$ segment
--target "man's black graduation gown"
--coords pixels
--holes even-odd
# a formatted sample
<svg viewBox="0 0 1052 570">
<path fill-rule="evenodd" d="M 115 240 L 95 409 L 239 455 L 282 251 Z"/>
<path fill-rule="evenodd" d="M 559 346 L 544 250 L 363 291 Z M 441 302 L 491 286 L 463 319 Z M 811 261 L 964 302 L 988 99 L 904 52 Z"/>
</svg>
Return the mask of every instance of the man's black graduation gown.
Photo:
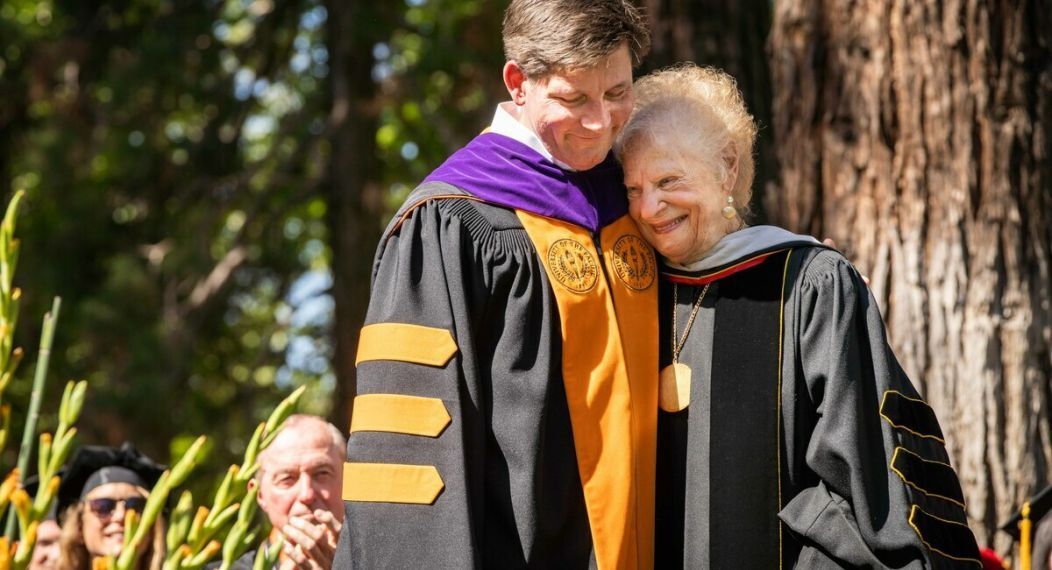
<svg viewBox="0 0 1052 570">
<path fill-rule="evenodd" d="M 458 153 L 411 195 L 390 225 L 377 251 L 369 307 L 358 355 L 358 383 L 343 479 L 346 514 L 335 565 L 342 568 L 649 568 L 652 564 L 654 451 L 657 415 L 657 261 L 627 216 L 620 170 L 612 158 L 590 172 L 565 172 L 519 143 L 496 134 L 484 134 Z"/>
</svg>

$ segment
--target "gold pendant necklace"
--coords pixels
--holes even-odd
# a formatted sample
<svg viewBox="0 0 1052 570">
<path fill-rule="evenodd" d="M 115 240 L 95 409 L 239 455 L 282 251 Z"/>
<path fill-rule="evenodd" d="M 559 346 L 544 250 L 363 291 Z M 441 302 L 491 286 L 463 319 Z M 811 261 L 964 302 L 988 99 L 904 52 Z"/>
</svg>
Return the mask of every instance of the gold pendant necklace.
<svg viewBox="0 0 1052 570">
<path fill-rule="evenodd" d="M 692 371 L 688 365 L 679 362 L 679 357 L 701 306 L 703 300 L 712 282 L 706 284 L 697 300 L 694 304 L 688 321 L 681 337 L 677 340 L 678 283 L 674 287 L 674 296 L 672 318 L 672 333 L 671 340 L 673 344 L 672 363 L 661 371 L 659 379 L 659 407 L 664 411 L 672 413 L 678 412 L 687 408 L 690 402 L 691 378 Z"/>
</svg>

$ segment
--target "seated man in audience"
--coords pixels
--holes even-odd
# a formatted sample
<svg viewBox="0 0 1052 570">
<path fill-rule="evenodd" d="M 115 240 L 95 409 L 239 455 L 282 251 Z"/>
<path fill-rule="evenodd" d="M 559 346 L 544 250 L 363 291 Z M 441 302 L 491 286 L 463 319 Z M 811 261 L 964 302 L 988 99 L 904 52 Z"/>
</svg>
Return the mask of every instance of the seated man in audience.
<svg viewBox="0 0 1052 570">
<path fill-rule="evenodd" d="M 267 548 L 280 537 L 283 541 L 278 565 L 279 569 L 304 568 L 316 570 L 331 568 L 337 541 L 344 517 L 343 503 L 341 498 L 343 459 L 347 443 L 340 431 L 331 424 L 316 416 L 297 414 L 288 419 L 274 440 L 259 456 L 260 467 L 251 484 L 258 487 L 257 502 L 273 527 L 271 539 L 263 548 Z M 258 551 L 250 551 L 232 566 L 237 570 L 252 570 Z"/>
</svg>

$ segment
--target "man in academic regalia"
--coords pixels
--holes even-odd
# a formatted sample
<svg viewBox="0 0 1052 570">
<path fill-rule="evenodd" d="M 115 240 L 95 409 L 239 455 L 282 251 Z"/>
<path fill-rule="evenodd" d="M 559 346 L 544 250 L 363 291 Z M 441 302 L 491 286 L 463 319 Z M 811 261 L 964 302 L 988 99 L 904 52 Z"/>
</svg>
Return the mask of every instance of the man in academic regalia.
<svg viewBox="0 0 1052 570">
<path fill-rule="evenodd" d="M 412 192 L 383 235 L 374 264 L 370 303 L 357 354 L 358 376 L 344 475 L 346 518 L 335 563 L 338 568 L 644 568 L 652 566 L 655 439 L 657 400 L 656 259 L 627 216 L 621 170 L 609 150 L 632 108 L 632 70 L 648 50 L 649 36 L 642 15 L 630 0 L 512 0 L 502 25 L 506 62 L 502 75 L 512 100 L 499 105 L 489 129 L 453 155 Z"/>
</svg>

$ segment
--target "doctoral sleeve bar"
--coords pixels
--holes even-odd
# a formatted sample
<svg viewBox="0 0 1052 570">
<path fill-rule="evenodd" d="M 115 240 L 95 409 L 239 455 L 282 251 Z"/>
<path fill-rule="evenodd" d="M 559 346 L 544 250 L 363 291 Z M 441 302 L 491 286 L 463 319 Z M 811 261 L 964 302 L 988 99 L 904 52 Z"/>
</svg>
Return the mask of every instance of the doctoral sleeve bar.
<svg viewBox="0 0 1052 570">
<path fill-rule="evenodd" d="M 425 203 L 407 214 L 383 244 L 376 263 L 368 311 L 357 354 L 357 389 L 349 432 L 343 494 L 347 515 L 341 538 L 339 564 L 356 568 L 400 567 L 467 568 L 479 566 L 476 538 L 478 487 L 471 482 L 482 466 L 484 445 L 477 424 L 480 411 L 472 362 L 474 342 L 470 316 L 475 283 L 464 283 L 465 267 L 475 261 L 479 252 L 457 219 L 444 214 L 439 201 Z"/>
</svg>

